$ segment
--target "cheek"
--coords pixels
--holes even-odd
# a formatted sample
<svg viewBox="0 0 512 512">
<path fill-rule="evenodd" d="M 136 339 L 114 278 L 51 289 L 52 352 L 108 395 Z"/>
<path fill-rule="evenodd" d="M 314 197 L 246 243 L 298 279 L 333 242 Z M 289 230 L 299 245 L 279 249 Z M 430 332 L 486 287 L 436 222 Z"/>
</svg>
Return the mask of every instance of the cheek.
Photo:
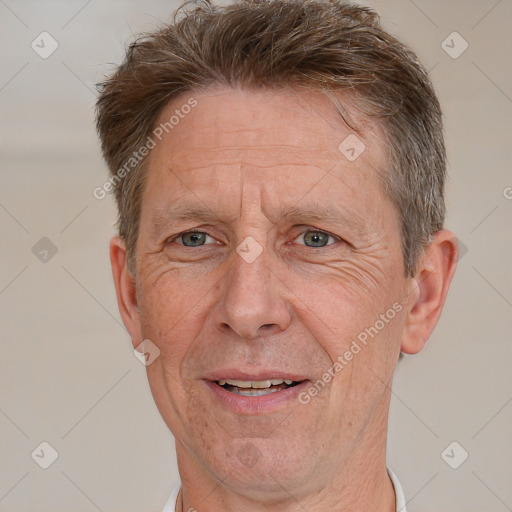
<svg viewBox="0 0 512 512">
<path fill-rule="evenodd" d="M 360 315 L 355 322 L 351 323 L 351 332 L 347 334 L 343 342 L 333 342 L 331 346 L 331 356 L 337 358 L 339 372 L 333 387 L 334 401 L 353 404 L 354 415 L 368 415 L 381 400 L 383 395 L 388 392 L 390 383 L 398 358 L 405 316 L 405 308 L 399 300 L 387 304 L 377 316 L 368 316 Z M 359 406 L 365 403 L 365 407 Z"/>
<path fill-rule="evenodd" d="M 393 269 L 373 273 L 368 279 L 369 266 L 348 264 L 342 267 L 332 268 L 328 274 L 312 279 L 295 279 L 291 286 L 298 299 L 296 309 L 306 330 L 312 334 L 328 358 L 322 372 L 330 372 L 335 376 L 324 373 L 322 377 L 332 383 L 329 393 L 329 402 L 346 404 L 344 408 L 333 407 L 331 421 L 336 424 L 341 423 L 347 431 L 358 428 L 368 420 L 368 414 L 379 403 L 391 376 L 397 359 L 403 326 L 405 307 L 402 303 L 403 297 L 399 278 Z M 385 281 L 380 276 L 389 276 Z"/>
<path fill-rule="evenodd" d="M 325 340 L 335 348 L 342 350 L 348 340 L 354 339 L 361 331 L 379 321 L 380 315 L 385 314 L 401 297 L 400 288 L 396 283 L 400 280 L 389 278 L 395 275 L 392 269 L 383 269 L 364 263 L 343 262 L 323 267 L 319 273 L 295 274 L 281 277 L 289 285 L 296 299 L 295 309 L 301 312 L 303 322 L 314 335 L 319 333 L 319 340 Z M 392 309 L 388 316 L 396 316 Z"/>
<path fill-rule="evenodd" d="M 211 307 L 211 292 L 215 282 L 208 279 L 179 279 L 179 274 L 172 270 L 159 273 L 155 279 L 151 275 L 141 276 L 140 294 L 141 300 L 139 304 L 143 338 L 148 338 L 158 346 L 166 366 L 169 370 L 177 373 L 187 350 L 199 333 L 206 320 L 208 312 Z"/>
</svg>

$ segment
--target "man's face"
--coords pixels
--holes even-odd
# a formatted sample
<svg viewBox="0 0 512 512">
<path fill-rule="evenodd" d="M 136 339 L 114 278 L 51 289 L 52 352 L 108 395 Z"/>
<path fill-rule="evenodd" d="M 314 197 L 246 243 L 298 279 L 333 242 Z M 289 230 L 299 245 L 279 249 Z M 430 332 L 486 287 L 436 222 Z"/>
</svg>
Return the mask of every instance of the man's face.
<svg viewBox="0 0 512 512">
<path fill-rule="evenodd" d="M 378 174 L 386 167 L 381 127 L 366 123 L 356 146 L 353 131 L 344 124 L 330 100 L 320 93 L 245 91 L 218 88 L 206 94 L 192 94 L 198 103 L 149 154 L 137 249 L 137 297 L 142 339 L 149 339 L 160 349 L 160 355 L 147 369 L 150 386 L 160 412 L 177 439 L 178 458 L 212 473 L 235 489 L 273 490 L 315 487 L 346 460 L 355 460 L 360 450 L 370 451 L 385 439 L 390 382 L 399 352 L 411 281 L 404 276 L 398 213 L 383 191 Z M 185 95 L 168 105 L 158 120 L 165 123 L 190 97 Z"/>
</svg>

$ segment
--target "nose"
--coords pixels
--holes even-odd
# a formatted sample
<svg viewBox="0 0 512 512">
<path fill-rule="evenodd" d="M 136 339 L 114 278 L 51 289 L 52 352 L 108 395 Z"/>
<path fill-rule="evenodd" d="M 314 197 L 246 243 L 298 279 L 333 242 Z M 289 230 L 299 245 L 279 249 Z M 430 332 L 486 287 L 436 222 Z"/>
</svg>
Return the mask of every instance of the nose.
<svg viewBox="0 0 512 512">
<path fill-rule="evenodd" d="M 287 329 L 291 321 L 290 307 L 282 293 L 283 287 L 282 282 L 272 270 L 270 258 L 264 251 L 256 260 L 249 263 L 236 253 L 231 256 L 233 260 L 221 286 L 221 297 L 218 303 L 216 322 L 220 329 L 233 331 L 239 336 L 246 339 L 251 339 L 266 335 L 276 334 Z"/>
</svg>

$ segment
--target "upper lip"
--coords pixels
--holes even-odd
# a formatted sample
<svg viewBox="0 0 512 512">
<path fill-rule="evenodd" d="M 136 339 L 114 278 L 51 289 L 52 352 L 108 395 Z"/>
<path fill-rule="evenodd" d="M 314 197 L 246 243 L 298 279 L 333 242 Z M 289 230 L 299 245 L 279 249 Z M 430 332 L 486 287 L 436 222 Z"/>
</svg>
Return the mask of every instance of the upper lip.
<svg viewBox="0 0 512 512">
<path fill-rule="evenodd" d="M 251 381 L 261 381 L 274 379 L 291 380 L 297 382 L 307 380 L 307 378 L 301 375 L 295 373 L 287 372 L 280 370 L 261 370 L 254 372 L 247 372 L 236 369 L 226 369 L 224 370 L 218 370 L 207 374 L 204 379 L 211 381 L 228 380 Z"/>
</svg>

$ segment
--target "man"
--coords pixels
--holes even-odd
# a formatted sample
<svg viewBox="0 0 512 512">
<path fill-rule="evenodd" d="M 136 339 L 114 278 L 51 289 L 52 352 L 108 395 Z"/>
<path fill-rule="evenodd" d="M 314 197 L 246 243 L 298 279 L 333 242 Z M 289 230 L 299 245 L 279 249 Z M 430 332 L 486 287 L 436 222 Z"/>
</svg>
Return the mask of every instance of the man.
<svg viewBox="0 0 512 512">
<path fill-rule="evenodd" d="M 367 8 L 328 0 L 240 0 L 223 8 L 205 4 L 191 8 L 183 17 L 132 44 L 122 65 L 104 84 L 98 103 L 98 128 L 119 210 L 119 235 L 112 240 L 110 253 L 120 312 L 134 346 L 146 354 L 148 380 L 158 409 L 175 438 L 181 482 L 164 510 L 211 512 L 230 511 L 389 512 L 406 508 L 398 478 L 386 466 L 386 436 L 392 377 L 400 353 L 419 353 L 437 323 L 456 266 L 457 245 L 453 234 L 443 228 L 445 160 L 440 107 L 427 75 L 413 53 L 380 27 L 377 15 Z"/>
</svg>

